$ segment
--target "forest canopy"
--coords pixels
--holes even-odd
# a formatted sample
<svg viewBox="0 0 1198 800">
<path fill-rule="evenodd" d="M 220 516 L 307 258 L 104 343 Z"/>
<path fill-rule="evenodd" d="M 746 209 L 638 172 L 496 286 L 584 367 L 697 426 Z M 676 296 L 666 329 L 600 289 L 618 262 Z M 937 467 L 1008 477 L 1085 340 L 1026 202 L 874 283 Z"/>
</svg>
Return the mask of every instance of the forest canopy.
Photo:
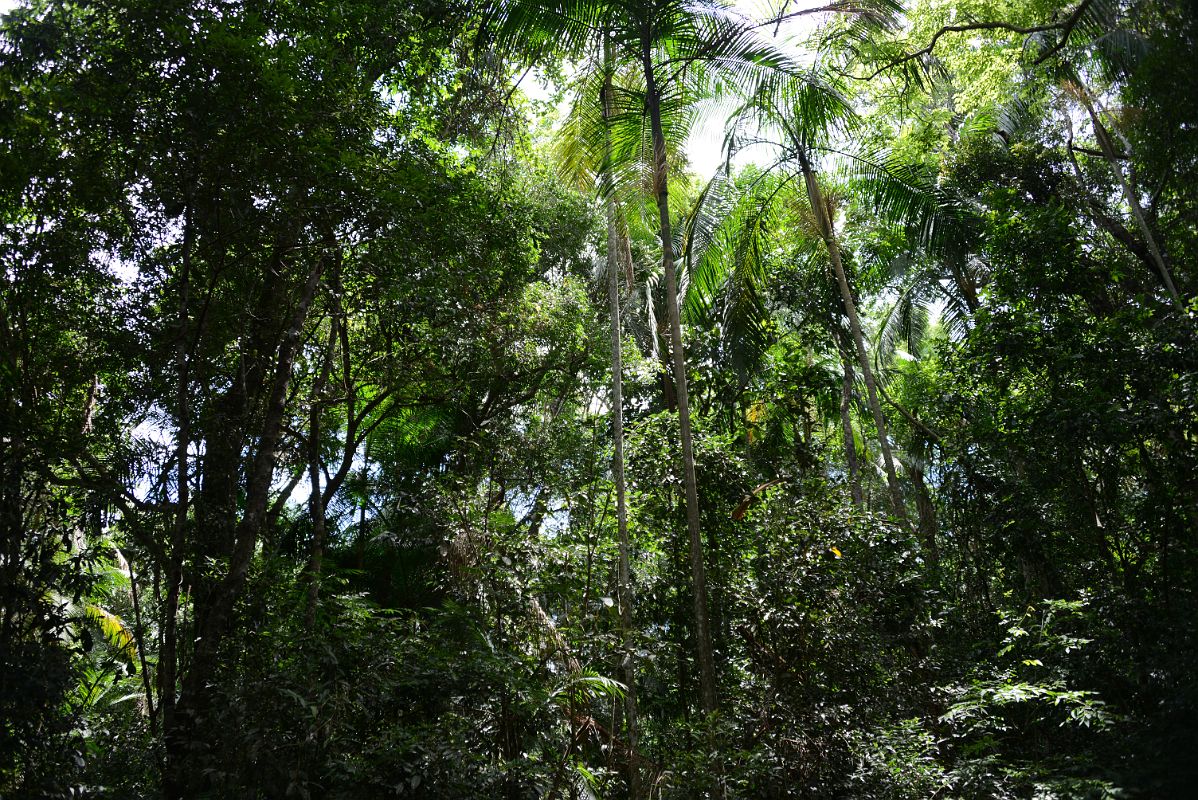
<svg viewBox="0 0 1198 800">
<path fill-rule="evenodd" d="M 1198 17 L 1193 0 L 617 0 L 20 0 L 0 10 L 0 798 L 630 798 L 1181 798 L 1198 782 Z"/>
</svg>

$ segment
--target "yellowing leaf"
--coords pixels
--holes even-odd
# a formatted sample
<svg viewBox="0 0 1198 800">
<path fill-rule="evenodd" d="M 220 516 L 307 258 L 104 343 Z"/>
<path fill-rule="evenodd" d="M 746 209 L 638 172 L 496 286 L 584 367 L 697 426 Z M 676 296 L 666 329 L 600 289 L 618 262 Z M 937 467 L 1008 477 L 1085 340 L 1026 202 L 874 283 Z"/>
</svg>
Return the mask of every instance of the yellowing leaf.
<svg viewBox="0 0 1198 800">
<path fill-rule="evenodd" d="M 137 655 L 137 645 L 134 637 L 125 626 L 120 617 L 96 605 L 87 604 L 85 610 L 87 617 L 97 623 L 108 641 L 114 646 L 121 650 L 130 663 L 136 663 Z"/>
</svg>

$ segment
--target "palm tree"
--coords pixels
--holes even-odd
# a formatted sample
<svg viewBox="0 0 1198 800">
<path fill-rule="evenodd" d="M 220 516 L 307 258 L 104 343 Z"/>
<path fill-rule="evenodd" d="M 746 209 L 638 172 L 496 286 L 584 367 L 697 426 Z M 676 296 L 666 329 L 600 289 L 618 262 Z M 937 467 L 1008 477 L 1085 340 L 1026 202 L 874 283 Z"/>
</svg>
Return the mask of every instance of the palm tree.
<svg viewBox="0 0 1198 800">
<path fill-rule="evenodd" d="M 759 264 L 750 264 L 742 254 L 759 250 L 761 245 L 754 242 L 766 233 L 765 221 L 777 204 L 799 202 L 792 184 L 800 182 L 814 237 L 818 239 L 828 260 L 848 326 L 850 344 L 867 391 L 867 403 L 877 430 L 894 516 L 905 522 L 907 517 L 892 450 L 854 294 L 849 281 L 836 228 L 834 204 L 826 194 L 816 170 L 815 150 L 827 147 L 834 134 L 848 127 L 855 115 L 839 86 L 813 70 L 802 76 L 790 76 L 762 84 L 756 93 L 747 97 L 730 129 L 729 143 L 767 144 L 775 148 L 776 160 L 748 190 L 749 202 L 733 204 L 745 210 L 728 218 L 732 231 L 725 236 L 736 245 L 722 248 L 701 248 L 689 238 L 687 244 L 698 252 L 688 254 L 688 263 L 694 262 L 696 284 L 710 286 L 722 280 L 713 276 L 726 273 L 741 284 L 765 279 Z M 914 188 L 880 164 L 869 176 L 889 194 L 892 206 L 896 197 L 912 208 Z M 851 421 L 846 427 L 846 458 L 850 451 Z M 734 267 L 723 264 L 731 254 Z"/>
<path fill-rule="evenodd" d="M 611 4 L 585 0 L 545 3 L 522 0 L 500 1 L 492 11 L 492 27 L 499 42 L 527 54 L 542 55 L 550 48 L 577 56 L 594 49 L 600 39 L 610 42 L 617 60 L 638 64 L 643 78 L 643 112 L 648 122 L 651 147 L 650 192 L 658 208 L 662 271 L 666 298 L 676 402 L 679 417 L 693 596 L 695 633 L 702 707 L 709 715 L 717 709 L 716 681 L 708 612 L 705 570 L 687 380 L 687 370 L 678 299 L 678 283 L 670 209 L 667 122 L 701 95 L 735 86 L 747 90 L 779 69 L 790 69 L 790 62 L 757 33 L 757 27 L 715 0 L 627 0 Z"/>
<path fill-rule="evenodd" d="M 825 198 L 813 166 L 808 142 L 805 136 L 789 125 L 785 125 L 801 170 L 808 198 L 823 241 L 826 247 L 849 326 L 858 361 L 867 390 L 867 400 L 877 430 L 880 448 L 883 458 L 892 507 L 896 517 L 906 522 L 907 518 L 902 493 L 898 481 L 885 418 L 880 405 L 876 383 L 865 346 L 863 330 L 852 291 L 847 278 L 835 229 L 831 206 Z"/>
<path fill-rule="evenodd" d="M 578 89 L 571 112 L 555 143 L 560 173 L 583 191 L 597 189 L 604 201 L 607 230 L 607 249 L 604 267 L 610 310 L 612 417 L 613 441 L 612 474 L 615 489 L 618 542 L 618 596 L 621 630 L 621 676 L 625 685 L 624 700 L 628 749 L 635 757 L 638 735 L 635 652 L 631 645 L 633 598 L 631 587 L 630 551 L 624 467 L 624 440 L 620 271 L 624 271 L 629 289 L 633 281 L 633 264 L 623 210 L 618 194 L 613 143 L 613 128 L 617 114 L 615 73 L 617 66 L 610 40 L 604 37 L 602 59 L 595 70 L 585 70 L 577 81 Z M 640 797 L 638 768 L 633 758 L 628 765 L 629 796 Z M 596 131 L 596 107 L 598 112 L 601 144 L 597 149 L 587 137 Z"/>
</svg>

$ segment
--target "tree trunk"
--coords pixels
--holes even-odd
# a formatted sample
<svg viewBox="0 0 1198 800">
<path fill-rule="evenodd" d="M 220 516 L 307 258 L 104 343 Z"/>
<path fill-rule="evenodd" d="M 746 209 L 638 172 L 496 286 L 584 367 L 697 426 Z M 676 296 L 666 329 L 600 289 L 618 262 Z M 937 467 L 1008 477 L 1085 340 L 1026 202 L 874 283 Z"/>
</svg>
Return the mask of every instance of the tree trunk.
<svg viewBox="0 0 1198 800">
<path fill-rule="evenodd" d="M 612 473 L 615 487 L 619 553 L 618 576 L 618 595 L 622 641 L 621 674 L 626 687 L 625 704 L 628 746 L 633 753 L 637 752 L 638 722 L 635 657 L 629 640 L 633 625 L 630 568 L 630 546 L 627 519 L 623 444 L 622 345 L 619 282 L 619 256 L 624 252 L 621 246 L 617 204 L 609 188 L 607 207 L 608 241 L 607 261 L 612 355 L 612 409 L 613 443 Z M 603 111 L 606 121 L 612 116 L 611 45 L 608 41 L 605 45 L 606 76 L 604 88 Z M 630 758 L 628 768 L 629 797 L 633 800 L 640 798 L 639 769 L 634 758 Z M 610 155 L 610 135 L 605 133 L 607 149 Z"/>
<path fill-rule="evenodd" d="M 1185 306 L 1174 283 L 1163 253 L 1145 216 L 1139 198 L 1139 193 L 1131 160 L 1130 145 L 1127 153 L 1129 169 L 1126 174 L 1119 161 L 1110 132 L 1102 122 L 1088 89 L 1079 82 L 1077 86 L 1077 95 L 1093 124 L 1096 139 L 1105 158 L 1117 178 L 1134 220 L 1144 238 L 1152 262 L 1175 307 L 1184 312 Z"/>
<path fill-rule="evenodd" d="M 284 427 L 291 374 L 303 326 L 325 267 L 323 260 L 319 260 L 310 269 L 287 326 L 278 342 L 273 361 L 274 370 L 257 439 L 257 446 L 245 482 L 245 509 L 235 528 L 229 567 L 223 578 L 212 582 L 211 590 L 194 597 L 196 643 L 188 670 L 183 680 L 170 730 L 164 709 L 163 728 L 166 756 L 163 792 L 167 800 L 196 797 L 204 793 L 201 772 L 195 768 L 205 752 L 205 742 L 199 738 L 198 723 L 209 714 L 209 683 L 217 669 L 221 645 L 228 634 L 234 609 L 243 589 L 267 515 L 271 485 L 277 460 L 277 449 Z"/>
<path fill-rule="evenodd" d="M 171 544 L 165 571 L 167 586 L 166 602 L 162 614 L 162 644 L 157 675 L 164 748 L 167 755 L 164 765 L 163 789 L 168 799 L 180 795 L 184 787 L 175 785 L 176 770 L 172 768 L 172 753 L 180 752 L 186 743 L 174 740 L 180 730 L 175 718 L 178 683 L 178 626 L 177 622 L 190 495 L 188 453 L 190 438 L 190 380 L 187 339 L 192 244 L 194 240 L 193 212 L 190 206 L 185 209 L 179 294 L 178 335 L 176 342 L 176 399 L 178 426 L 176 445 L 176 512 L 171 533 Z"/>
<path fill-rule="evenodd" d="M 668 170 L 666 156 L 666 143 L 661 119 L 660 96 L 653 68 L 651 42 L 647 30 L 642 38 L 642 60 L 646 81 L 646 103 L 649 111 L 653 143 L 653 189 L 659 213 L 666 298 L 669 317 L 673 363 L 683 457 L 684 479 L 693 589 L 697 659 L 699 667 L 702 706 L 706 714 L 716 712 L 717 700 L 712 643 L 708 619 L 706 583 L 689 407 L 686 363 L 682 340 L 668 197 Z"/>
<path fill-rule="evenodd" d="M 811 206 L 826 245 L 848 319 L 858 359 L 867 388 L 869 405 L 878 433 L 894 516 L 905 524 L 909 524 L 896 472 L 885 419 L 880 406 L 875 381 L 864 342 L 861 323 L 843 265 L 832 221 L 805 149 L 800 145 L 798 149 L 799 157 Z"/>
<path fill-rule="evenodd" d="M 934 572 L 939 569 L 939 552 L 936 539 L 938 528 L 935 506 L 920 466 L 912 464 L 911 469 L 911 477 L 915 491 L 915 498 L 918 515 L 918 526 L 923 552 L 929 568 Z"/>
<path fill-rule="evenodd" d="M 329 339 L 319 375 L 314 383 L 309 414 L 308 467 L 311 490 L 309 498 L 309 511 L 313 529 L 308 568 L 308 585 L 305 621 L 307 629 L 311 630 L 315 622 L 315 616 L 318 603 L 324 548 L 327 536 L 326 505 L 320 479 L 321 471 L 320 439 L 321 431 L 320 419 L 322 399 L 331 367 L 332 357 L 337 335 L 337 324 L 335 320 L 330 328 Z"/>
<path fill-rule="evenodd" d="M 851 360 L 846 353 L 842 352 L 843 375 L 841 404 L 840 409 L 846 459 L 846 464 L 853 503 L 858 508 L 863 508 L 864 504 L 857 455 L 855 438 L 851 415 L 851 400 L 854 375 Z"/>
<path fill-rule="evenodd" d="M 660 364 L 660 383 L 664 410 L 674 414 L 677 410 L 677 401 L 670 353 L 671 349 L 668 345 L 669 337 L 667 332 L 668 324 L 660 327 L 658 338 L 661 343 L 659 356 Z"/>
<path fill-rule="evenodd" d="M 134 572 L 131 564 L 118 549 L 117 553 L 124 562 L 130 582 L 130 593 L 134 614 L 134 630 L 147 713 L 149 719 L 151 738 L 157 738 L 157 711 L 155 705 L 153 688 L 145 654 L 146 645 L 145 638 L 145 632 L 137 587 L 137 577 Z"/>
</svg>

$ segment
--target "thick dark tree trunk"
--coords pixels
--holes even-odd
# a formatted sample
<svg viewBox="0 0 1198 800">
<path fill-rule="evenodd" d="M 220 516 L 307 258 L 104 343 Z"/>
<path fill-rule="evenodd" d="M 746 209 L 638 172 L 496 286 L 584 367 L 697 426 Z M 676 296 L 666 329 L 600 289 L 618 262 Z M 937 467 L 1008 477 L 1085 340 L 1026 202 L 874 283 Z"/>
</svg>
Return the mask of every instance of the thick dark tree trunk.
<svg viewBox="0 0 1198 800">
<path fill-rule="evenodd" d="M 917 465 L 911 465 L 911 477 L 915 492 L 915 498 L 918 515 L 918 527 L 924 556 L 932 572 L 939 569 L 939 553 L 937 541 L 938 525 L 935 506 L 921 467 Z"/>
<path fill-rule="evenodd" d="M 318 259 L 309 270 L 305 282 L 274 352 L 274 369 L 257 437 L 257 447 L 246 479 L 244 512 L 235 528 L 228 568 L 222 579 L 211 581 L 209 590 L 195 596 L 196 643 L 168 729 L 165 713 L 163 730 L 166 756 L 162 791 L 167 800 L 196 797 L 204 792 L 203 774 L 199 767 L 208 747 L 201 727 L 210 713 L 210 681 L 215 675 L 221 646 L 229 632 L 235 607 L 248 576 L 253 556 L 267 516 L 271 486 L 277 461 L 277 451 L 283 430 L 292 369 L 299 346 L 301 332 L 325 266 L 323 259 Z M 209 440 L 218 433 L 210 430 Z"/>
</svg>

